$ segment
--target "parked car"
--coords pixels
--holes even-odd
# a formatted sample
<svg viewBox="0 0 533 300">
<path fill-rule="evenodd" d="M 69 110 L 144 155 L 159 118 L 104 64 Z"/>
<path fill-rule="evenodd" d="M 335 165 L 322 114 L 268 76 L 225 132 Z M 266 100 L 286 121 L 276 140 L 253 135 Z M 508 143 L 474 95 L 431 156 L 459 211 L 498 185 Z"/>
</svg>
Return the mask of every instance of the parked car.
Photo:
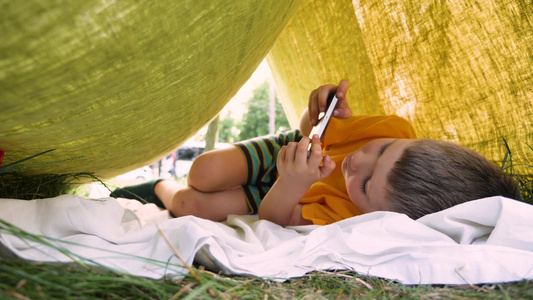
<svg viewBox="0 0 533 300">
<path fill-rule="evenodd" d="M 201 154 L 205 152 L 205 142 L 188 142 L 184 144 L 173 153 L 174 157 L 173 163 L 168 171 L 171 174 L 178 178 L 183 177 L 187 175 L 191 167 L 194 160 Z M 228 143 L 215 143 L 215 149 L 219 149 L 226 148 L 232 145 Z"/>
<path fill-rule="evenodd" d="M 116 179 L 120 181 L 137 182 L 142 182 L 151 180 L 154 178 L 153 173 L 151 168 L 147 166 L 142 167 L 121 175 L 117 176 Z"/>
</svg>

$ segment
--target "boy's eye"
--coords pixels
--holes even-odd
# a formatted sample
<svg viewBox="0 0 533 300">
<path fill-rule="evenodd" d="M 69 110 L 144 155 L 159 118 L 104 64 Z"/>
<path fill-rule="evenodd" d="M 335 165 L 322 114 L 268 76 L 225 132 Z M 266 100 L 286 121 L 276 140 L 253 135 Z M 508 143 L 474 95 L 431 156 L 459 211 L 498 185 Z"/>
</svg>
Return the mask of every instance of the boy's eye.
<svg viewBox="0 0 533 300">
<path fill-rule="evenodd" d="M 387 148 L 389 146 L 393 143 L 391 142 L 386 142 L 388 143 L 384 143 L 383 146 L 382 144 L 379 150 L 379 156 L 381 156 Z"/>
<path fill-rule="evenodd" d="M 372 176 L 368 176 L 366 177 L 362 180 L 360 188 L 363 193 L 366 194 L 366 186 L 371 177 Z"/>
<path fill-rule="evenodd" d="M 366 194 L 366 186 L 368 182 L 371 178 L 371 175 L 369 175 L 363 179 L 361 183 L 360 190 L 364 193 L 362 194 Z M 387 147 L 391 145 L 394 141 L 390 141 L 390 142 L 383 143 L 380 147 L 378 151 L 378 157 L 382 155 L 387 148 Z"/>
</svg>

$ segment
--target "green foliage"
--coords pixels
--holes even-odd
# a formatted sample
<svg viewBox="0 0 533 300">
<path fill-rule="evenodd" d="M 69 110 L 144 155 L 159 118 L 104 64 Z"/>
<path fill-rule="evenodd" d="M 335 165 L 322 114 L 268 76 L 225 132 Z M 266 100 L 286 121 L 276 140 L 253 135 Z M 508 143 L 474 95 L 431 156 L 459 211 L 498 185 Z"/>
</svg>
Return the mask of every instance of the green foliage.
<svg viewBox="0 0 533 300">
<path fill-rule="evenodd" d="M 220 142 L 224 142 L 228 143 L 236 141 L 235 140 L 235 135 L 233 131 L 234 128 L 236 128 L 235 120 L 233 118 L 229 117 L 228 118 L 224 118 L 219 120 L 219 130 L 218 135 L 219 133 L 218 139 Z"/>
<path fill-rule="evenodd" d="M 269 98 L 269 85 L 268 81 L 266 81 L 255 89 L 254 92 L 253 97 L 248 100 L 247 105 L 247 111 L 241 122 L 235 124 L 233 120 L 228 118 L 220 121 L 219 128 L 219 141 L 224 142 L 235 142 L 262 136 L 269 134 L 269 113 L 270 109 Z M 288 130 L 290 126 L 280 102 L 276 97 L 275 118 L 275 124 L 276 132 Z"/>
</svg>

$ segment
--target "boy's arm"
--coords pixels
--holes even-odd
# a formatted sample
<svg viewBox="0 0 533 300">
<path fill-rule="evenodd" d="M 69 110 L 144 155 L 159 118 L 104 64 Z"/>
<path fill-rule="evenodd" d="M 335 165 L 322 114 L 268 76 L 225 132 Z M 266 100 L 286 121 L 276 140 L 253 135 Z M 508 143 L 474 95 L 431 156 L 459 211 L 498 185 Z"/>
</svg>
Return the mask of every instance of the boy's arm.
<svg viewBox="0 0 533 300">
<path fill-rule="evenodd" d="M 299 143 L 291 143 L 280 150 L 277 161 L 277 168 L 279 173 L 279 177 L 260 204 L 258 215 L 259 219 L 266 219 L 283 226 L 309 224 L 309 222 L 301 217 L 301 207 L 299 204 L 300 199 L 304 196 L 312 184 L 326 177 L 335 169 L 335 164 L 326 154 L 323 158 L 320 143 L 318 136 L 314 135 L 312 142 L 312 152 L 309 158 L 307 158 L 307 148 L 310 142 L 309 138 L 304 136 Z"/>
<path fill-rule="evenodd" d="M 312 91 L 309 97 L 308 106 L 301 115 L 299 128 L 304 137 L 298 144 L 292 143 L 282 148 L 278 156 L 277 167 L 280 176 L 262 201 L 259 208 L 259 218 L 269 220 L 284 226 L 309 224 L 310 222 L 302 218 L 301 214 L 302 206 L 298 203 L 313 183 L 327 177 L 335 167 L 335 163 L 327 156 L 322 157 L 322 152 L 318 138 L 314 136 L 311 156 L 307 160 L 307 148 L 312 127 L 317 124 L 319 112 L 325 112 L 329 96 L 335 94 L 339 99 L 333 117 L 344 119 L 350 117 L 352 113 L 346 99 L 346 95 L 349 84 L 347 80 L 341 80 L 338 86 L 330 84 L 322 86 Z"/>
<path fill-rule="evenodd" d="M 298 221 L 296 216 L 298 209 L 299 201 L 305 194 L 308 188 L 296 186 L 293 186 L 289 183 L 282 180 L 278 179 L 271 188 L 265 197 L 261 202 L 258 214 L 259 219 L 265 219 L 280 225 L 282 226 L 293 225 L 301 225 L 304 220 L 300 214 L 300 219 Z"/>
</svg>

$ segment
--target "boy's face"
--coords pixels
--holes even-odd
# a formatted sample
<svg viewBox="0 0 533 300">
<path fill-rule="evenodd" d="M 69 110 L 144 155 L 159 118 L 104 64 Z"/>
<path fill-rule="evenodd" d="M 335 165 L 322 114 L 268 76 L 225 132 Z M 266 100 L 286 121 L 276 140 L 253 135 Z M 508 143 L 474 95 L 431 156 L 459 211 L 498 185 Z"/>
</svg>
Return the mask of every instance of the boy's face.
<svg viewBox="0 0 533 300">
<path fill-rule="evenodd" d="M 345 179 L 348 194 L 351 200 L 359 209 L 362 213 L 366 213 L 376 211 L 385 211 L 389 210 L 385 198 L 386 192 L 385 188 L 388 184 L 387 178 L 396 161 L 400 158 L 407 146 L 416 140 L 404 139 L 383 138 L 374 140 L 366 144 L 361 148 L 345 158 L 342 164 L 342 171 Z"/>
</svg>

